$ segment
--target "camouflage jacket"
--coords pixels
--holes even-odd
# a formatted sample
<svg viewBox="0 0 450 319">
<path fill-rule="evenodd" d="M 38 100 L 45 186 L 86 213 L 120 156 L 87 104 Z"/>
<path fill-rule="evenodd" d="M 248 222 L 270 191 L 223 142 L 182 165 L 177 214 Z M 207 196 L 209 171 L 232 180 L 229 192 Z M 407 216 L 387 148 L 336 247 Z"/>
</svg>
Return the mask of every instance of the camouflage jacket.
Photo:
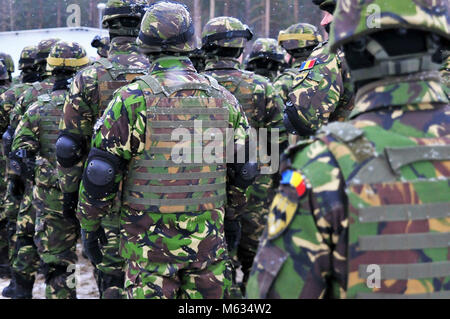
<svg viewBox="0 0 450 319">
<path fill-rule="evenodd" d="M 60 131 L 81 140 L 86 149 L 85 156 L 89 151 L 90 143 L 93 132 L 94 125 L 104 110 L 100 109 L 100 91 L 98 74 L 108 72 L 103 65 L 94 62 L 94 65 L 86 68 L 79 72 L 75 77 L 72 83 L 64 108 L 64 117 L 60 124 Z M 108 60 L 112 65 L 112 70 L 123 67 L 141 69 L 148 69 L 150 65 L 148 59 L 144 56 L 138 53 L 138 48 L 134 41 L 137 39 L 130 37 L 117 37 L 112 40 Z M 70 193 L 78 191 L 80 181 L 83 169 L 84 160 L 70 168 L 66 169 L 58 165 L 62 188 L 65 193 Z M 128 74 L 118 76 L 120 80 L 132 81 Z"/>
<path fill-rule="evenodd" d="M 305 126 L 315 131 L 322 126 L 331 121 L 342 121 L 347 119 L 353 106 L 352 99 L 352 86 L 350 82 L 350 76 L 344 58 L 342 50 L 335 54 L 328 53 L 326 41 L 314 49 L 307 61 L 305 61 L 298 76 L 294 80 L 292 86 L 293 87 L 288 97 L 295 106 L 299 116 Z"/>
<path fill-rule="evenodd" d="M 0 95 L 0 131 L 3 132 L 8 126 L 10 122 L 10 115 L 15 106 L 17 100 L 20 96 L 20 95 L 33 85 L 30 83 L 22 83 L 13 86 L 7 91 Z"/>
<path fill-rule="evenodd" d="M 241 70 L 239 60 L 228 58 L 222 58 L 207 60 L 204 74 L 214 77 L 218 82 L 234 95 L 242 106 L 252 128 L 278 128 L 280 131 L 280 143 L 287 140 L 287 135 L 283 123 L 282 111 L 284 105 L 281 99 L 276 93 L 271 83 L 265 78 L 252 72 Z"/>
<path fill-rule="evenodd" d="M 19 96 L 13 109 L 10 115 L 10 125 L 14 128 L 16 128 L 20 120 L 22 115 L 26 112 L 29 106 L 34 103 L 39 95 L 46 94 L 51 92 L 54 85 L 55 80 L 55 76 L 50 76 L 40 82 L 35 82 L 26 90 Z"/>
<path fill-rule="evenodd" d="M 59 190 L 58 175 L 56 169 L 56 164 L 55 145 L 59 121 L 55 119 L 62 117 L 62 111 L 67 90 L 56 90 L 48 94 L 44 94 L 37 97 L 37 101 L 31 105 L 22 117 L 15 132 L 12 148 L 13 151 L 23 149 L 36 155 L 35 180 L 33 184 L 47 188 L 55 188 Z"/>
<path fill-rule="evenodd" d="M 146 132 L 147 113 L 146 102 L 143 89 L 139 80 L 119 90 L 95 126 L 96 130 L 92 142 L 92 147 L 111 153 L 127 162 L 143 153 L 146 143 L 151 143 Z M 177 85 L 197 83 L 203 83 L 209 86 L 210 81 L 197 73 L 188 57 L 166 57 L 155 60 L 148 73 L 164 85 Z M 115 193 L 101 200 L 90 201 L 81 182 L 78 215 L 82 228 L 88 231 L 96 230 L 99 226 L 102 218 L 114 199 Z M 235 140 L 236 144 L 244 145 L 247 135 L 248 121 L 236 99 L 226 90 L 222 87 L 218 86 L 226 101 L 224 105 L 229 111 L 229 127 L 234 128 Z M 206 96 L 205 91 L 193 90 L 187 90 L 176 93 L 176 97 L 189 96 Z M 121 172 L 116 177 L 116 181 L 120 182 L 123 177 Z M 145 89 L 145 94 L 152 94 L 151 89 Z M 123 205 L 122 210 L 130 209 Z"/>
<path fill-rule="evenodd" d="M 334 123 L 324 127 L 314 139 L 301 142 L 287 151 L 281 166 L 282 178 L 280 189 L 272 204 L 267 227 L 263 236 L 247 287 L 248 298 L 335 298 L 356 297 L 356 290 L 368 292 L 365 297 L 370 298 L 379 292 L 394 299 L 402 294 L 417 294 L 430 297 L 427 293 L 442 291 L 448 295 L 448 227 L 450 220 L 448 213 L 450 165 L 447 148 L 450 143 L 450 108 L 436 71 L 403 78 L 394 78 L 373 83 L 361 88 L 357 95 L 350 123 Z M 381 278 L 380 289 L 371 290 L 366 285 L 363 265 L 378 264 L 393 277 Z M 414 277 L 412 269 L 425 262 L 447 262 L 446 275 L 422 275 L 420 279 Z M 429 250 L 404 244 L 415 236 L 431 236 L 447 236 L 439 248 L 428 243 Z M 435 205 L 432 201 L 447 202 L 443 216 L 427 217 L 423 212 L 439 210 L 425 209 L 426 205 Z M 411 217 L 411 213 L 394 212 L 397 219 L 391 219 L 382 212 L 400 207 L 394 204 L 408 205 L 418 217 Z M 404 155 L 391 162 L 390 152 L 409 148 L 415 149 L 416 160 Z M 393 268 L 398 267 L 410 268 L 412 277 L 405 278 Z M 425 159 L 429 145 L 438 145 L 435 154 Z M 365 207 L 372 207 L 372 216 L 359 214 Z M 383 248 L 377 247 L 380 238 L 390 240 Z M 385 166 L 375 165 L 379 159 L 386 163 L 385 155 L 391 163 Z M 440 153 L 439 147 L 447 149 L 447 158 Z M 362 248 L 361 236 L 369 247 Z M 379 219 L 371 220 L 375 211 Z M 433 187 L 427 187 L 425 181 L 430 182 Z M 406 240 L 401 244 L 397 236 Z M 416 92 L 412 96 L 404 92 Z"/>
<path fill-rule="evenodd" d="M 284 102 L 287 102 L 289 98 L 289 93 L 292 91 L 294 80 L 299 74 L 301 72 L 301 68 L 303 61 L 295 61 L 291 67 L 287 69 L 280 75 L 274 80 L 273 85 L 278 95 L 282 98 Z"/>
</svg>

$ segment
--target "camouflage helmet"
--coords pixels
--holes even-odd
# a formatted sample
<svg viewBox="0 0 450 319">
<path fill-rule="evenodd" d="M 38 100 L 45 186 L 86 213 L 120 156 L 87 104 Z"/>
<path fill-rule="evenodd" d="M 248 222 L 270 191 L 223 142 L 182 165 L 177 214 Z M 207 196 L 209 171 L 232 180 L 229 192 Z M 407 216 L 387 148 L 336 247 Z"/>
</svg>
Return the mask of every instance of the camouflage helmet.
<svg viewBox="0 0 450 319">
<path fill-rule="evenodd" d="M 97 51 L 98 55 L 104 58 L 107 58 L 109 49 L 110 47 L 110 41 L 109 37 L 101 37 L 97 35 L 98 36 L 95 36 L 91 43 L 91 45 L 92 47 L 97 49 Z"/>
<path fill-rule="evenodd" d="M 306 23 L 299 23 L 291 26 L 285 30 L 279 31 L 278 41 L 279 45 L 288 51 L 309 47 L 313 47 L 317 46 L 321 41 L 322 43 L 322 38 L 318 31 L 316 27 L 310 24 Z"/>
<path fill-rule="evenodd" d="M 38 50 L 36 62 L 38 64 L 46 62 L 46 60 L 50 53 L 53 47 L 60 39 L 56 38 L 52 38 L 50 39 L 46 39 L 39 42 L 38 46 Z"/>
<path fill-rule="evenodd" d="M 247 60 L 247 63 L 250 63 L 254 61 L 259 59 L 272 60 L 279 63 L 284 63 L 285 55 L 286 57 L 286 52 L 283 48 L 278 45 L 277 40 L 270 38 L 258 38 L 253 44 L 251 52 Z"/>
<path fill-rule="evenodd" d="M 230 17 L 217 17 L 208 21 L 208 23 L 204 26 L 202 34 L 202 42 L 203 48 L 210 46 L 216 46 L 226 48 L 244 48 L 246 41 L 250 41 L 253 37 L 253 34 L 249 27 L 236 18 Z"/>
<path fill-rule="evenodd" d="M 0 59 L 0 80 L 9 80 L 9 76 L 7 67 L 5 61 L 2 59 Z"/>
<path fill-rule="evenodd" d="M 80 69 L 88 65 L 90 61 L 84 48 L 79 44 L 75 42 L 70 42 L 60 41 L 54 45 L 47 59 L 47 70 L 52 71 L 58 68 L 74 71 L 75 72 Z"/>
<path fill-rule="evenodd" d="M 449 20 L 449 0 L 397 0 L 393 1 L 387 0 L 373 0 L 369 1 L 353 0 L 339 1 L 335 13 L 330 35 L 330 46 L 332 51 L 335 51 L 344 44 L 351 42 L 356 39 L 382 30 L 399 28 L 412 29 L 427 31 L 442 36 L 443 38 L 450 39 Z"/>
<path fill-rule="evenodd" d="M 18 65 L 19 70 L 22 70 L 26 68 L 30 68 L 35 66 L 36 64 L 35 63 L 37 56 L 38 51 L 38 47 L 36 46 L 27 46 L 22 50 L 19 61 L 19 67 Z"/>
<path fill-rule="evenodd" d="M 0 59 L 3 59 L 9 73 L 14 73 L 15 69 L 14 60 L 13 62 L 12 56 L 6 53 L 1 53 L 0 51 Z"/>
<path fill-rule="evenodd" d="M 144 0 L 108 0 L 103 16 L 102 23 L 104 28 L 108 28 L 108 21 L 119 18 L 124 17 L 133 17 L 141 19 L 144 16 L 146 8 L 148 7 L 148 1 Z"/>
<path fill-rule="evenodd" d="M 176 53 L 187 52 L 192 52 L 195 48 L 194 25 L 188 8 L 184 5 L 179 3 L 166 1 L 160 1 L 150 6 L 141 23 L 141 29 L 136 43 L 140 46 L 141 52 L 146 54 L 162 52 L 172 52 Z"/>
</svg>

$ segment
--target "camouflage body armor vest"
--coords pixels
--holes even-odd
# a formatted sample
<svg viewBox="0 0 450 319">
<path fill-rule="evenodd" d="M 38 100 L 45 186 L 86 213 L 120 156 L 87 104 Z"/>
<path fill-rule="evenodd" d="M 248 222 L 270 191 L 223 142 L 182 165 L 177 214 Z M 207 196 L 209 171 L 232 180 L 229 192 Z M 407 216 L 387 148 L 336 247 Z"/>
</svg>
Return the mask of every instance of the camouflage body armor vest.
<svg viewBox="0 0 450 319">
<path fill-rule="evenodd" d="M 158 213 L 177 213 L 205 211 L 223 207 L 226 202 L 226 166 L 224 148 L 224 141 L 225 131 L 228 126 L 229 110 L 223 106 L 225 100 L 218 84 L 214 79 L 209 78 L 211 85 L 200 83 L 186 83 L 176 86 L 162 86 L 159 81 L 150 76 L 143 76 L 139 81 L 144 91 L 147 109 L 146 138 L 145 151 L 140 155 L 130 161 L 128 179 L 124 181 L 123 198 L 123 205 L 138 211 Z M 178 144 L 178 133 L 173 139 L 171 135 L 175 128 L 184 130 L 191 140 L 183 140 L 183 145 L 193 153 L 181 155 L 187 159 L 180 163 L 172 157 L 173 147 Z M 196 90 L 205 92 L 208 97 L 171 97 L 175 93 L 184 90 Z M 201 157 L 207 143 L 214 143 L 216 151 L 213 158 L 206 156 Z M 208 141 L 196 140 L 197 134 L 208 135 L 212 136 L 222 136 L 216 140 L 212 138 Z M 201 122 L 201 129 L 195 127 Z"/>
<path fill-rule="evenodd" d="M 128 84 L 138 77 L 146 74 L 147 70 L 139 68 L 133 68 L 122 65 L 119 67 L 113 65 L 108 59 L 102 58 L 95 62 L 97 66 L 102 66 L 97 69 L 99 93 L 99 112 L 98 117 L 102 117 L 101 116 L 111 100 L 116 90 Z"/>
<path fill-rule="evenodd" d="M 39 110 L 40 118 L 39 126 L 40 138 L 40 155 L 45 158 L 56 168 L 56 144 L 59 134 L 59 125 L 60 121 L 63 116 L 63 110 L 66 94 L 54 95 L 45 94 L 38 97 L 38 101 L 42 104 Z"/>
<path fill-rule="evenodd" d="M 255 107 L 255 96 L 253 93 L 253 88 L 246 80 L 249 78 L 243 73 L 242 77 L 238 77 L 231 75 L 221 75 L 223 76 L 214 75 L 214 77 L 218 82 L 218 83 L 224 87 L 234 95 L 241 105 L 252 127 L 258 127 L 257 123 L 253 119 L 253 114 Z"/>
<path fill-rule="evenodd" d="M 349 213 L 347 298 L 381 298 L 385 299 L 408 298 L 450 298 L 450 250 L 450 138 L 415 138 L 386 131 L 378 126 L 359 129 L 349 123 L 332 123 L 321 130 L 327 134 L 319 137 L 328 147 L 335 157 L 341 170 L 345 182 Z M 379 140 L 382 133 L 393 147 L 384 147 L 378 153 L 371 142 L 377 135 Z M 376 276 L 380 279 L 377 285 Z M 342 156 L 343 152 L 349 156 Z"/>
</svg>

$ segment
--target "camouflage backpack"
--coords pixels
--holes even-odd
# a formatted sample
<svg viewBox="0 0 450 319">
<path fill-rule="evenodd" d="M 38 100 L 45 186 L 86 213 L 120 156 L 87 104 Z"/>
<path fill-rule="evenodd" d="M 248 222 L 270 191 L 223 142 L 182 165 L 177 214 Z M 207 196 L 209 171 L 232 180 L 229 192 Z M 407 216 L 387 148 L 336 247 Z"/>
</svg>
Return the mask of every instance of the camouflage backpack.
<svg viewBox="0 0 450 319">
<path fill-rule="evenodd" d="M 183 147 L 183 152 L 179 159 L 172 157 L 173 151 L 177 149 L 178 142 L 172 140 L 171 134 L 174 128 L 181 128 L 191 133 L 199 133 L 195 126 L 199 120 L 202 126 L 201 134 L 212 134 L 216 136 L 225 136 L 225 131 L 228 126 L 228 108 L 222 107 L 225 98 L 220 90 L 219 84 L 212 78 L 208 76 L 209 83 L 186 83 L 176 86 L 164 86 L 154 77 L 147 75 L 137 80 L 145 94 L 147 110 L 147 139 L 152 142 L 146 143 L 144 152 L 137 157 L 132 159 L 129 166 L 129 174 L 123 188 L 123 204 L 137 211 L 168 213 L 177 213 L 210 210 L 223 207 L 226 202 L 226 167 L 224 138 L 220 140 L 215 140 L 214 148 L 217 152 L 211 157 L 202 157 L 203 143 L 199 143 L 194 140 L 186 144 L 187 150 Z M 208 97 L 170 97 L 175 93 L 184 90 L 194 90 L 204 92 Z"/>
</svg>

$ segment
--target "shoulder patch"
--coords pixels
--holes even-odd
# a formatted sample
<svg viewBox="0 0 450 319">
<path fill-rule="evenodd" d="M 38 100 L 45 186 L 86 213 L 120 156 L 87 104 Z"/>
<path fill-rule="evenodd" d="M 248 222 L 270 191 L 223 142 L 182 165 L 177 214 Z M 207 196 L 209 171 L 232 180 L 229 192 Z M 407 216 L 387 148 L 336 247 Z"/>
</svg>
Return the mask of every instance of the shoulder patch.
<svg viewBox="0 0 450 319">
<path fill-rule="evenodd" d="M 313 60 L 308 60 L 303 62 L 300 67 L 299 70 L 300 71 L 310 70 L 311 69 L 315 66 L 317 59 L 311 59 Z"/>
<path fill-rule="evenodd" d="M 294 170 L 288 169 L 283 172 L 280 184 L 280 192 L 275 197 L 271 206 L 268 217 L 268 237 L 270 240 L 274 239 L 284 232 L 284 231 L 290 224 L 294 217 L 298 207 L 298 201 L 306 195 L 309 187 L 306 181 L 301 173 Z"/>
</svg>

